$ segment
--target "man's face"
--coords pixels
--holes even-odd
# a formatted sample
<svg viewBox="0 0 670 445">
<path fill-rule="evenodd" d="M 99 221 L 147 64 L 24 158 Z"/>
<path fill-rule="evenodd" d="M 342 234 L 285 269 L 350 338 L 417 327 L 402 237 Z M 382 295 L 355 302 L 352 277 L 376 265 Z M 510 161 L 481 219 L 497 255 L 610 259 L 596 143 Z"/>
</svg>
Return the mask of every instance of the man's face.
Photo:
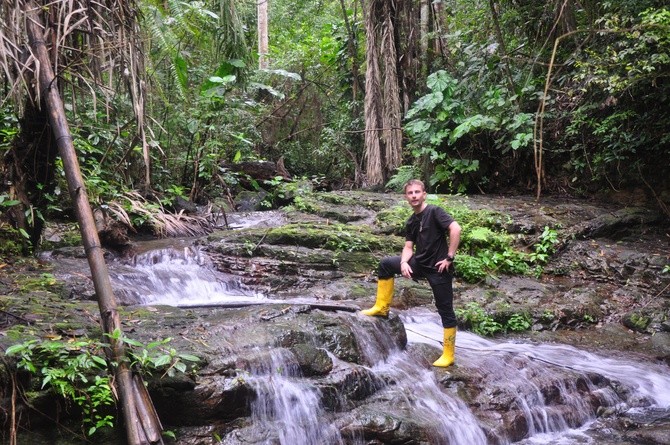
<svg viewBox="0 0 670 445">
<path fill-rule="evenodd" d="M 426 193 L 421 186 L 416 184 L 412 184 L 407 187 L 405 191 L 405 197 L 410 206 L 415 210 L 420 210 L 426 198 Z"/>
</svg>

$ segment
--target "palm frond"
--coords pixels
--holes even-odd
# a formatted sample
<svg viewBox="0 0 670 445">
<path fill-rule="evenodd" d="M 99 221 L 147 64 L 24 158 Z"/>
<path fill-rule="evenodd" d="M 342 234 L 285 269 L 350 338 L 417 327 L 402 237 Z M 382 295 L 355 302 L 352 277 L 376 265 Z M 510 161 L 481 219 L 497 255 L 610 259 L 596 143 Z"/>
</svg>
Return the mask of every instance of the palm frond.
<svg viewBox="0 0 670 445">
<path fill-rule="evenodd" d="M 138 224 L 149 227 L 154 235 L 160 237 L 171 237 L 200 236 L 211 232 L 213 228 L 213 217 L 211 213 L 211 208 L 201 214 L 195 215 L 188 215 L 183 212 L 168 212 L 161 204 L 149 201 L 136 191 L 130 191 L 123 194 L 119 200 L 109 204 L 109 210 L 116 220 L 128 226 L 131 230 L 136 231 L 140 228 Z M 137 216 L 133 219 L 131 215 Z"/>
<path fill-rule="evenodd" d="M 89 86 L 89 93 L 96 99 L 101 93 L 106 104 L 111 100 L 110 90 L 115 90 L 113 79 L 118 74 L 130 79 L 129 84 L 141 85 L 144 74 L 143 43 L 137 24 L 137 6 L 135 0 L 102 0 L 95 2 L 84 0 L 63 0 L 43 1 L 17 0 L 11 1 L 3 0 L 0 4 L 0 16 L 4 17 L 0 24 L 0 71 L 6 83 L 11 86 L 7 95 L 0 100 L 1 104 L 9 101 L 16 105 L 22 104 L 26 96 L 39 105 L 39 91 L 34 91 L 27 82 L 28 74 L 36 75 L 39 68 L 36 59 L 29 57 L 25 25 L 29 11 L 36 9 L 49 12 L 43 16 L 46 27 L 45 39 L 54 58 L 54 68 L 62 87 L 66 84 L 78 85 L 85 84 Z M 138 125 L 143 125 L 144 106 L 134 103 Z M 132 101 L 144 100 L 141 94 L 132 94 Z M 106 84 L 108 89 L 99 88 Z M 73 102 L 72 109 L 77 110 Z"/>
</svg>

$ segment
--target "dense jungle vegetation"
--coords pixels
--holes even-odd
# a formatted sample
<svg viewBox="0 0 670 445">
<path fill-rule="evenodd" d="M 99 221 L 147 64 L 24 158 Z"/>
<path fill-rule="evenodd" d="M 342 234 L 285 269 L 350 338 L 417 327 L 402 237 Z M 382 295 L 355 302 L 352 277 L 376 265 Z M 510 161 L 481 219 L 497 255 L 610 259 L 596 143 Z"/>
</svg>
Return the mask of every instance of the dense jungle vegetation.
<svg viewBox="0 0 670 445">
<path fill-rule="evenodd" d="M 670 217 L 670 7 L 663 0 L 432 0 L 255 0 L 158 1 L 154 0 L 1 0 L 0 13 L 0 287 L 8 270 L 39 272 L 38 259 L 15 258 L 36 253 L 47 241 L 43 235 L 46 223 L 73 221 L 80 210 L 73 202 L 82 190 L 73 188 L 62 146 L 73 145 L 87 196 L 103 228 L 165 236 L 190 235 L 208 232 L 212 210 L 248 208 L 268 209 L 289 204 L 301 209 L 309 205 L 310 191 L 355 188 L 398 191 L 411 176 L 424 179 L 433 193 L 508 193 L 589 197 L 614 191 L 655 206 Z M 28 371 L 49 369 L 34 364 L 64 358 L 56 374 L 42 377 L 82 407 L 89 435 L 112 424 L 111 417 L 95 410 L 112 400 L 109 380 L 95 380 L 81 395 L 68 385 L 87 371 L 102 372 L 107 364 L 97 355 L 124 341 L 141 351 L 131 359 L 146 369 L 184 371 L 193 358 L 167 346 L 168 338 L 145 345 L 122 339 L 120 330 L 103 321 L 106 342 L 23 342 L 8 350 L 19 357 L 18 366 Z M 498 249 L 463 257 L 462 277 L 473 282 L 494 268 L 504 273 L 537 274 L 557 243 L 556 234 L 547 227 L 528 254 L 514 252 L 507 237 L 499 237 L 478 221 L 468 228 L 463 246 L 483 240 Z M 458 315 L 482 334 L 529 328 L 530 320 L 520 315 L 502 324 L 486 317 L 480 307 L 470 305 Z M 23 277 L 23 286 L 54 290 L 58 283 L 50 273 Z M 340 236 L 336 251 L 367 247 L 357 238 Z M 62 113 L 52 104 L 54 90 L 62 104 Z M 74 352 L 90 349 L 95 353 L 73 358 Z M 259 244 L 250 242 L 242 248 L 253 251 Z M 81 244 L 80 234 L 72 234 L 72 243 Z"/>
<path fill-rule="evenodd" d="M 394 190 L 412 175 L 425 179 L 433 191 L 444 193 L 508 192 L 589 196 L 606 190 L 627 190 L 667 212 L 670 171 L 670 8 L 661 0 L 581 1 L 577 0 L 401 1 L 365 0 L 260 2 L 224 0 L 187 2 L 142 0 L 123 2 L 108 0 L 92 5 L 87 2 L 2 2 L 0 136 L 0 226 L 6 251 L 30 251 L 38 245 L 44 221 L 72 217 L 63 167 L 36 81 L 37 65 L 26 32 L 26 19 L 37 15 L 47 28 L 45 37 L 90 201 L 122 224 L 164 235 L 166 222 L 155 215 L 177 211 L 175 199 L 230 208 L 241 191 L 261 192 L 260 205 L 266 209 L 286 202 L 301 182 L 320 188 L 387 187 Z M 253 172 L 253 165 L 271 166 L 269 174 Z"/>
</svg>

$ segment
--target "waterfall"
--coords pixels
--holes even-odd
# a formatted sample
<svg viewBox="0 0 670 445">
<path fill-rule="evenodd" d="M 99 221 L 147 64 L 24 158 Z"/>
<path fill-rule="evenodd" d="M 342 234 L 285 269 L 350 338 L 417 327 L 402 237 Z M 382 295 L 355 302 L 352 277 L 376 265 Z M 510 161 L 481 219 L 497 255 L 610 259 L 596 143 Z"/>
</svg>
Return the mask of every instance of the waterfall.
<svg viewBox="0 0 670 445">
<path fill-rule="evenodd" d="M 606 357 L 561 344 L 536 344 L 485 339 L 468 332 L 458 332 L 456 346 L 457 363 L 466 363 L 469 368 L 480 370 L 484 383 L 493 382 L 500 388 L 508 387 L 510 393 L 515 393 L 516 405 L 526 420 L 528 433 L 525 441 L 515 442 L 524 444 L 593 443 L 584 438 L 583 430 L 596 420 L 598 407 L 609 408 L 618 412 L 639 412 L 670 409 L 670 377 L 667 373 L 667 367 L 650 363 L 641 364 L 628 358 L 616 358 Z M 408 332 L 408 341 L 438 345 L 441 329 L 438 315 L 425 310 L 411 310 L 404 314 L 402 318 Z M 552 402 L 548 401 L 546 391 L 541 388 L 555 388 Z M 608 380 L 606 384 L 594 382 L 604 378 Z"/>
<path fill-rule="evenodd" d="M 540 344 L 485 339 L 468 332 L 458 331 L 456 342 L 456 369 L 465 370 L 485 390 L 491 389 L 492 406 L 505 397 L 512 401 L 504 407 L 519 414 L 512 420 L 521 424 L 515 437 L 511 437 L 503 407 L 490 408 L 499 418 L 482 420 L 482 408 L 461 399 L 456 389 L 448 387 L 449 377 L 455 370 L 438 370 L 393 343 L 387 320 L 348 313 L 329 314 L 348 325 L 360 348 L 360 366 L 331 357 L 339 368 L 359 366 L 374 377 L 360 383 L 375 386 L 358 400 L 341 404 L 347 409 L 325 408 L 319 380 L 303 377 L 292 353 L 282 348 L 274 348 L 261 355 L 264 359 L 246 369 L 244 378 L 255 396 L 250 402 L 251 417 L 240 421 L 219 443 L 226 445 L 253 443 L 279 445 L 363 445 L 367 418 L 374 415 L 377 404 L 386 408 L 377 418 L 416 427 L 431 445 L 525 445 L 594 444 L 588 430 L 598 419 L 599 410 L 620 413 L 649 413 L 656 409 L 665 414 L 670 410 L 670 379 L 666 366 L 596 354 L 561 344 Z M 111 261 L 110 275 L 125 304 L 161 304 L 179 306 L 278 302 L 246 288 L 238 278 L 215 271 L 197 248 L 188 243 L 175 247 L 175 239 L 173 244 L 140 253 L 130 261 Z M 415 308 L 399 312 L 411 347 L 423 343 L 433 346 L 438 355 L 443 332 L 438 315 L 430 309 Z M 301 296 L 300 303 L 310 301 L 310 296 Z M 281 300 L 285 305 L 295 301 Z"/>
<path fill-rule="evenodd" d="M 430 432 L 430 445 L 466 444 L 471 445 L 487 445 L 487 439 L 479 423 L 465 403 L 447 392 L 439 384 L 435 374 L 427 363 L 419 363 L 405 351 L 400 349 L 389 339 L 393 338 L 388 331 L 388 325 L 375 319 L 363 318 L 369 323 L 361 323 L 359 318 L 348 317 L 344 319 L 356 335 L 358 342 L 363 349 L 362 353 L 366 362 L 370 364 L 373 372 L 380 377 L 380 381 L 391 383 L 380 385 L 377 391 L 383 398 L 392 398 L 397 411 L 390 413 L 402 418 L 407 416 Z"/>
<path fill-rule="evenodd" d="M 487 440 L 483 430 L 466 404 L 461 400 L 446 392 L 439 384 L 432 370 L 415 362 L 406 352 L 399 352 L 390 356 L 388 360 L 377 364 L 373 369 L 377 373 L 382 375 L 384 379 L 394 383 L 380 390 L 384 396 L 394 398 L 399 415 L 411 416 L 418 424 L 423 424 L 430 433 L 430 444 L 435 445 L 465 444 L 470 445 L 487 445 Z"/>
<path fill-rule="evenodd" d="M 135 255 L 130 262 L 126 260 L 112 262 L 109 266 L 110 278 L 122 304 L 159 304 L 177 306 L 203 306 L 219 304 L 269 302 L 262 294 L 246 289 L 237 277 L 214 271 L 197 247 L 190 245 L 185 245 L 180 248 L 169 247 L 151 250 Z"/>
<path fill-rule="evenodd" d="M 299 367 L 290 353 L 283 349 L 273 349 L 269 355 L 269 360 L 251 366 L 247 381 L 254 390 L 256 397 L 251 403 L 251 426 L 231 432 L 219 444 L 226 445 L 245 444 L 290 445 L 336 445 L 343 444 L 339 431 L 329 420 L 330 416 L 323 410 L 319 389 L 302 377 Z"/>
</svg>

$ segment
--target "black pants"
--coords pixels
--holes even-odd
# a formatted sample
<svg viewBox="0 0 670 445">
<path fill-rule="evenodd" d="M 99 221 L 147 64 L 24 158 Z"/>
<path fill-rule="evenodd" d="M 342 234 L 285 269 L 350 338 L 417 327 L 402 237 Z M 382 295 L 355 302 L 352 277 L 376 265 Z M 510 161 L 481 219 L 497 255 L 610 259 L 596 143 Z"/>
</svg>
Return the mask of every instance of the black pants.
<svg viewBox="0 0 670 445">
<path fill-rule="evenodd" d="M 431 286 L 433 293 L 437 310 L 441 318 L 443 327 L 448 328 L 457 326 L 456 316 L 453 307 L 453 286 L 452 288 L 453 275 L 452 271 L 448 270 L 440 273 L 435 269 L 422 267 L 412 257 L 409 261 L 409 265 L 413 271 L 412 278 L 415 279 L 425 278 Z M 379 266 L 378 273 L 378 278 L 383 279 L 392 278 L 401 273 L 400 266 L 401 256 L 390 256 L 382 259 Z"/>
</svg>

